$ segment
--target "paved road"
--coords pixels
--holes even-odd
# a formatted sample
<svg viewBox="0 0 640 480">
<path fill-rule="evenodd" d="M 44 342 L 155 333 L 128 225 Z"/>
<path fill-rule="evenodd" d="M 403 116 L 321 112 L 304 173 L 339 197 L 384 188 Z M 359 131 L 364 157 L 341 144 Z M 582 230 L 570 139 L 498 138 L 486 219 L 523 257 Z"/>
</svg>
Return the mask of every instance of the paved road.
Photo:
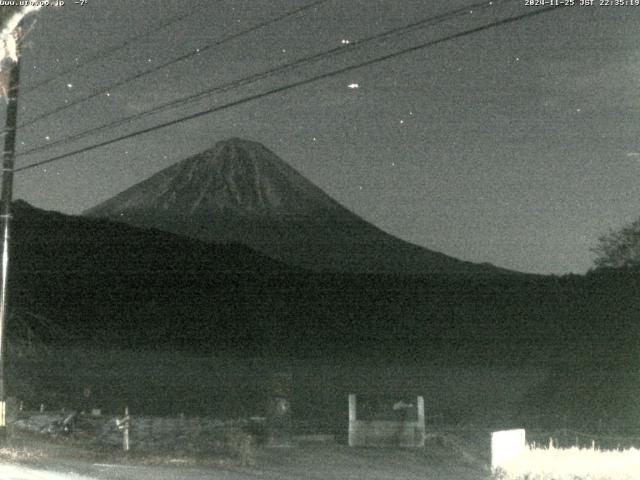
<svg viewBox="0 0 640 480">
<path fill-rule="evenodd" d="M 7 463 L 4 460 L 0 465 L 0 477 L 4 480 L 68 480 L 72 478 L 76 480 L 84 480 L 86 478 L 71 474 L 56 473 L 15 464 Z"/>
<path fill-rule="evenodd" d="M 54 463 L 49 465 L 39 462 L 38 464 L 28 465 L 9 464 L 5 463 L 0 464 L 0 479 L 5 480 L 151 480 L 255 480 L 255 475 L 227 471 L 196 468 L 145 466 L 131 466 L 100 464 L 88 464 L 76 463 L 72 464 Z"/>
<path fill-rule="evenodd" d="M 344 446 L 328 445 L 264 451 L 257 460 L 257 466 L 253 468 L 222 469 L 214 467 L 193 467 L 186 465 L 143 466 L 90 463 L 72 460 L 34 460 L 23 464 L 0 463 L 0 480 L 257 480 L 391 480 L 476 480 L 488 478 L 487 470 L 461 462 L 430 458 L 420 451 L 375 449 L 350 449 Z"/>
</svg>

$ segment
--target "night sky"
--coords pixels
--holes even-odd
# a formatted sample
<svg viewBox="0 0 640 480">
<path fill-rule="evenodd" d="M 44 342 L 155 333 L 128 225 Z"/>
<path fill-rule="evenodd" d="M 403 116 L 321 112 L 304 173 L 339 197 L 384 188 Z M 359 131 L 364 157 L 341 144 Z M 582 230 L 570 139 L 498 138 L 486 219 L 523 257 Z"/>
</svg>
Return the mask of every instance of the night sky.
<svg viewBox="0 0 640 480">
<path fill-rule="evenodd" d="M 640 216 L 640 88 L 640 6 L 600 6 L 562 8 L 468 35 L 272 95 L 16 174 L 15 196 L 42 208 L 78 214 L 179 160 L 213 146 L 218 141 L 236 135 L 261 142 L 352 211 L 386 231 L 411 242 L 472 262 L 486 262 L 521 271 L 558 274 L 586 272 L 594 259 L 590 251 L 600 235 Z M 496 1 L 489 7 L 472 7 L 464 15 L 358 47 L 358 40 L 479 2 L 471 0 L 330 0 L 254 32 L 204 48 L 314 0 L 86 0 L 85 6 L 66 0 L 66 6 L 41 8 L 23 53 L 19 124 L 92 93 L 101 92 L 97 97 L 18 129 L 18 144 L 21 152 L 118 119 L 149 110 L 161 104 L 321 52 L 342 46 L 344 53 L 246 85 L 240 86 L 82 139 L 15 159 L 18 168 L 131 132 L 367 60 L 535 10 L 522 0 Z M 160 64 L 199 49 L 204 52 L 116 88 L 111 85 Z M 127 44 L 126 48 L 82 66 L 98 54 L 184 14 L 188 17 Z M 68 70 L 56 80 L 34 89 L 40 83 Z"/>
</svg>

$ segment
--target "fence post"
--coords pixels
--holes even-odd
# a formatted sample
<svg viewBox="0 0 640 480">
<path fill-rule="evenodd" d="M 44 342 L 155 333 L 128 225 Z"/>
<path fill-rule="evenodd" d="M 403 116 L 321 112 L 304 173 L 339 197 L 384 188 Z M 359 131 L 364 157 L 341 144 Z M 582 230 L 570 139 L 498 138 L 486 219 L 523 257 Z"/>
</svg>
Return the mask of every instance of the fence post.
<svg viewBox="0 0 640 480">
<path fill-rule="evenodd" d="M 130 419 L 128 405 L 125 408 L 125 416 L 121 419 L 116 419 L 116 424 L 119 429 L 123 430 L 123 451 L 128 452 L 130 448 L 130 438 L 129 434 L 130 426 Z"/>
<path fill-rule="evenodd" d="M 272 375 L 270 380 L 267 417 L 268 437 L 268 445 L 274 447 L 288 447 L 292 445 L 292 424 L 291 399 L 293 379 L 291 374 L 287 372 L 280 372 Z"/>
<path fill-rule="evenodd" d="M 420 437 L 419 446 L 424 446 L 426 436 L 425 413 L 424 396 L 417 396 L 417 414 L 418 430 Z"/>
<path fill-rule="evenodd" d="M 130 447 L 130 440 L 129 436 L 130 424 L 129 410 L 127 405 L 127 407 L 125 407 L 125 426 L 123 436 L 123 447 L 124 451 L 129 451 Z"/>
<path fill-rule="evenodd" d="M 357 411 L 356 394 L 349 394 L 348 398 L 349 402 L 349 418 L 348 439 L 348 443 L 350 447 L 355 446 L 355 436 L 357 415 Z"/>
</svg>

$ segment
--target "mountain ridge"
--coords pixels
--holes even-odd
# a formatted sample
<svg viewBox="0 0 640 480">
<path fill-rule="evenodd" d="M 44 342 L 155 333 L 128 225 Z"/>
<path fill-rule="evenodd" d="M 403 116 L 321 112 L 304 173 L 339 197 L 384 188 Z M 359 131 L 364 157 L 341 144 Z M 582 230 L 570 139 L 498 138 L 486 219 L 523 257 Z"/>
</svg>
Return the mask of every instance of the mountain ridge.
<svg viewBox="0 0 640 480">
<path fill-rule="evenodd" d="M 274 259 L 315 271 L 331 271 L 351 273 L 397 273 L 420 274 L 443 273 L 480 274 L 501 274 L 509 271 L 491 265 L 466 262 L 399 239 L 371 224 L 341 205 L 272 152 L 259 143 L 234 137 L 217 143 L 214 147 L 176 163 L 82 214 L 91 217 L 101 217 L 145 228 L 154 228 L 214 243 L 241 243 Z"/>
</svg>

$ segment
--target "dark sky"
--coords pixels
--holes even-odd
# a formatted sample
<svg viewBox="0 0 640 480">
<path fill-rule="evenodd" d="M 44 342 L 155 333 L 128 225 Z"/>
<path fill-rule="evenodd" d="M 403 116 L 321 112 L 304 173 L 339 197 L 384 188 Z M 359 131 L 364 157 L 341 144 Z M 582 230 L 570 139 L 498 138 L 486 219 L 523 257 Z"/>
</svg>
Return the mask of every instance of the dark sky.
<svg viewBox="0 0 640 480">
<path fill-rule="evenodd" d="M 16 196 L 43 208 L 78 214 L 171 164 L 233 135 L 260 141 L 351 210 L 398 237 L 459 258 L 529 272 L 553 273 L 584 272 L 592 265 L 591 249 L 601 234 L 639 217 L 640 145 L 638 134 L 640 111 L 640 6 L 594 6 L 560 9 L 465 36 L 332 77 L 16 174 Z M 353 41 L 478 2 L 471 0 L 331 0 L 260 30 L 233 39 L 165 69 L 110 90 L 110 85 L 306 4 L 313 0 L 89 0 L 82 6 L 70 0 L 62 7 L 42 7 L 23 54 L 20 123 L 92 93 L 106 90 L 95 98 L 19 129 L 18 140 L 23 151 L 200 91 L 342 45 L 345 53 L 237 88 L 36 154 L 17 157 L 18 167 L 329 71 L 534 10 L 522 0 L 496 1 L 488 7 L 358 48 Z M 191 16 L 34 90 L 30 88 L 172 18 L 187 14 Z"/>
</svg>

